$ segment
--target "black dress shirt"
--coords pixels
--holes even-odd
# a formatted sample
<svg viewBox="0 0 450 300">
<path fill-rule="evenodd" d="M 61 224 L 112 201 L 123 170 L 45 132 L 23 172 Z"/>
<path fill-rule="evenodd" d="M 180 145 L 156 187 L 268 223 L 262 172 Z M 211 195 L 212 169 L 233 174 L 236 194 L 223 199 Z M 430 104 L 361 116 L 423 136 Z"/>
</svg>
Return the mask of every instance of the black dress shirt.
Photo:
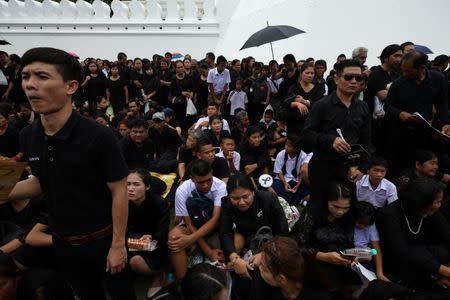
<svg viewBox="0 0 450 300">
<path fill-rule="evenodd" d="M 350 145 L 359 144 L 367 150 L 369 149 L 371 136 L 371 115 L 368 107 L 366 103 L 353 97 L 350 107 L 345 106 L 334 92 L 327 96 L 316 102 L 307 119 L 302 133 L 305 143 L 305 149 L 312 147 L 314 154 L 323 159 L 332 160 L 339 158 L 339 153 L 334 150 L 333 145 L 334 140 L 338 136 L 336 129 L 340 128 L 345 139 Z"/>
<path fill-rule="evenodd" d="M 374 104 L 374 98 L 379 91 L 386 89 L 387 85 L 392 82 L 396 80 L 400 75 L 394 70 L 390 72 L 385 71 L 381 66 L 377 66 L 370 74 L 368 78 L 368 83 L 366 91 L 364 93 L 364 100 L 369 106 L 371 112 L 373 112 Z"/>
</svg>

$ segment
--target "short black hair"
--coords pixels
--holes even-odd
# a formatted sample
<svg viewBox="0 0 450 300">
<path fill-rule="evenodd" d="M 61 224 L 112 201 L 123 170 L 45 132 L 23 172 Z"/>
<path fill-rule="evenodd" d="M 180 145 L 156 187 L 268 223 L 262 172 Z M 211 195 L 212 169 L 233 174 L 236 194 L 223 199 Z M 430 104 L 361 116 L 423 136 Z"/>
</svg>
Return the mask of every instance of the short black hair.
<svg viewBox="0 0 450 300">
<path fill-rule="evenodd" d="M 12 107 L 9 103 L 3 102 L 4 103 L 0 103 L 0 115 L 7 119 L 8 119 L 9 113 L 10 115 L 13 111 L 13 109 Z"/>
<path fill-rule="evenodd" d="M 219 294 L 222 290 L 227 288 L 227 281 L 226 272 L 217 268 L 211 264 L 205 263 L 201 263 L 189 269 L 181 284 L 181 290 L 185 300 L 203 300 L 210 299 Z"/>
<path fill-rule="evenodd" d="M 21 60 L 20 56 L 19 56 L 16 54 L 13 54 L 9 55 L 10 62 L 11 61 L 12 61 L 18 65 L 21 65 L 22 60 Z"/>
<path fill-rule="evenodd" d="M 227 61 L 225 57 L 221 55 L 217 57 L 217 61 L 216 62 L 217 64 L 222 63 L 227 63 Z"/>
<path fill-rule="evenodd" d="M 448 63 L 449 58 L 450 57 L 444 54 L 443 54 L 435 57 L 433 61 L 433 66 L 443 66 Z M 10 54 L 10 60 L 11 58 L 12 54 L 11 56 Z"/>
<path fill-rule="evenodd" d="M 368 225 L 374 224 L 375 220 L 376 209 L 371 203 L 364 201 L 359 201 L 355 203 L 355 207 L 354 211 L 355 219 L 357 222 L 368 221 Z"/>
<path fill-rule="evenodd" d="M 191 177 L 194 176 L 205 176 L 212 172 L 211 166 L 206 162 L 202 160 L 198 159 L 196 159 L 191 162 L 191 166 L 190 171 Z"/>
<path fill-rule="evenodd" d="M 336 65 L 336 73 L 339 75 L 341 75 L 345 68 L 350 67 L 359 67 L 361 70 L 362 72 L 362 66 L 360 62 L 356 60 L 352 59 L 348 59 L 344 60 Z"/>
<path fill-rule="evenodd" d="M 416 45 L 414 43 L 410 41 L 405 41 L 407 42 L 402 43 L 400 46 L 403 52 L 405 48 L 407 46 L 413 45 L 412 46 Z"/>
<path fill-rule="evenodd" d="M 173 56 L 171 52 L 167 52 L 163 55 L 166 56 L 166 55 L 172 57 Z"/>
<path fill-rule="evenodd" d="M 408 53 L 403 57 L 403 62 L 411 61 L 414 69 L 418 69 L 423 66 L 427 66 L 428 62 L 428 55 L 425 54 L 425 53 L 418 51 L 412 51 Z"/>
<path fill-rule="evenodd" d="M 212 52 L 208 52 L 206 53 L 206 57 L 207 57 L 211 59 L 214 61 L 215 59 L 215 54 Z"/>
<path fill-rule="evenodd" d="M 250 138 L 250 136 L 258 132 L 259 133 L 261 133 L 261 128 L 257 125 L 253 125 L 249 126 L 246 132 L 246 137 L 249 138 Z"/>
<path fill-rule="evenodd" d="M 274 115 L 274 111 L 271 109 L 267 109 L 264 111 L 264 115 L 269 115 L 273 117 Z"/>
<path fill-rule="evenodd" d="M 426 150 L 416 150 L 414 158 L 416 163 L 418 162 L 418 163 L 422 164 L 426 162 L 434 159 L 438 156 L 434 153 L 430 151 Z"/>
<path fill-rule="evenodd" d="M 119 52 L 117 55 L 117 59 L 119 60 L 123 60 L 121 59 L 127 58 L 127 55 L 123 52 Z"/>
<path fill-rule="evenodd" d="M 107 99 L 106 98 L 105 96 L 97 96 L 96 99 L 96 103 L 99 104 L 103 99 Z"/>
<path fill-rule="evenodd" d="M 147 130 L 149 126 L 147 121 L 142 118 L 137 118 L 130 120 L 127 125 L 129 126 L 127 127 L 131 129 L 134 128 L 138 128 L 142 127 L 146 130 Z"/>
<path fill-rule="evenodd" d="M 208 136 L 202 136 L 202 137 L 198 139 L 194 147 L 193 151 L 196 152 L 200 152 L 202 147 L 208 145 L 213 145 L 213 144 L 209 138 Z"/>
<path fill-rule="evenodd" d="M 2 50 L 0 50 L 0 55 L 3 55 L 1 54 L 8 56 L 8 53 Z"/>
<path fill-rule="evenodd" d="M 226 132 L 221 135 L 220 143 L 222 144 L 225 140 L 230 139 L 234 141 L 234 139 L 232 135 L 230 133 Z"/>
<path fill-rule="evenodd" d="M 387 160 L 381 157 L 377 157 L 375 156 L 370 159 L 368 168 L 370 169 L 371 168 L 377 166 L 382 166 L 386 168 L 386 169 L 388 168 L 388 164 Z"/>
<path fill-rule="evenodd" d="M 292 63 L 296 63 L 296 60 L 294 55 L 292 54 L 287 54 L 283 57 L 283 61 L 291 62 Z"/>
<path fill-rule="evenodd" d="M 316 61 L 315 60 L 314 67 L 321 66 L 323 66 L 326 70 L 327 68 L 327 64 L 325 60 L 321 59 Z"/>
<path fill-rule="evenodd" d="M 81 83 L 82 79 L 82 67 L 78 60 L 66 52 L 62 50 L 54 48 L 46 47 L 39 47 L 37 48 L 33 48 L 29 50 L 23 55 L 22 60 L 22 67 L 24 67 L 35 62 L 40 62 L 48 64 L 55 66 L 56 70 L 62 77 L 64 81 L 75 80 Z"/>
<path fill-rule="evenodd" d="M 249 189 L 247 190 L 253 191 L 255 190 L 255 186 L 249 175 L 245 174 L 239 172 L 238 174 L 232 175 L 229 179 L 227 183 L 227 193 L 229 194 L 238 188 Z"/>
</svg>

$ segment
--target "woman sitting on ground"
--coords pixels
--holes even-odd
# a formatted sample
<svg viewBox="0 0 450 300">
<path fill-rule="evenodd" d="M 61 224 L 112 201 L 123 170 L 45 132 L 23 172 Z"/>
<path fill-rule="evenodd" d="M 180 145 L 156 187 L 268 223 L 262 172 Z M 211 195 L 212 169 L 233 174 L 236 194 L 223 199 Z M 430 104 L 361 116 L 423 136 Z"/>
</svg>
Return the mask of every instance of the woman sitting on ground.
<svg viewBox="0 0 450 300">
<path fill-rule="evenodd" d="M 431 178 L 421 177 L 410 182 L 399 194 L 399 200 L 392 203 L 381 210 L 376 219 L 376 224 L 379 232 L 386 270 L 394 281 L 402 280 L 403 286 L 428 289 L 437 283 L 444 286 L 450 286 L 450 269 L 449 265 L 450 243 L 450 227 L 439 209 L 443 199 L 444 185 Z"/>
<path fill-rule="evenodd" d="M 287 221 L 283 210 L 276 195 L 272 193 L 264 191 L 256 191 L 253 183 L 249 176 L 239 173 L 230 177 L 227 186 L 228 197 L 223 198 L 222 203 L 221 219 L 219 225 L 219 233 L 222 247 L 225 256 L 232 264 L 236 274 L 242 277 L 251 279 L 249 273 L 252 269 L 248 262 L 243 260 L 243 249 L 255 251 L 260 249 L 252 249 L 252 240 L 259 229 L 265 226 L 269 227 L 274 235 L 279 235 L 288 234 L 289 230 Z"/>
</svg>

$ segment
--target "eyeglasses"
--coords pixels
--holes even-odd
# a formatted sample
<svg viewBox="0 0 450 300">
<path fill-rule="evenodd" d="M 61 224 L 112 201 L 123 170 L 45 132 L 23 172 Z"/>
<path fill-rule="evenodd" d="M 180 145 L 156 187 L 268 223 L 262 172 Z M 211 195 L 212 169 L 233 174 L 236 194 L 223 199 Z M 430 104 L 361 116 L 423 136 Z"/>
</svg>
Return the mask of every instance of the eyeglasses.
<svg viewBox="0 0 450 300">
<path fill-rule="evenodd" d="M 353 74 L 349 73 L 347 74 L 343 74 L 342 76 L 346 81 L 350 81 L 350 80 L 354 79 L 358 82 L 359 82 L 363 81 L 365 77 L 364 76 L 363 74 Z"/>
</svg>

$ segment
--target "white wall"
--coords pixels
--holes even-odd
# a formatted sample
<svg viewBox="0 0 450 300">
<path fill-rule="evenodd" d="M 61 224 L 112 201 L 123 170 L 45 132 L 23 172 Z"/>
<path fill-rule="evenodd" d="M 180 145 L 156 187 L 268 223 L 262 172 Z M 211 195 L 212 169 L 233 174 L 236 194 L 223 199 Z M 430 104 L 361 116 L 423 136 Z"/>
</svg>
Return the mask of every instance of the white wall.
<svg viewBox="0 0 450 300">
<path fill-rule="evenodd" d="M 142 33 L 142 24 L 136 25 L 136 32 L 122 29 L 112 32 L 105 29 L 108 24 L 85 24 L 85 29 L 80 31 L 80 24 L 75 31 L 69 27 L 67 33 L 57 33 L 53 30 L 39 29 L 40 25 L 33 21 L 22 20 L 22 25 L 0 16 L 0 39 L 7 39 L 13 46 L 0 46 L 0 49 L 21 55 L 30 47 L 41 46 L 52 46 L 75 52 L 82 57 L 90 56 L 114 59 L 118 51 L 124 51 L 131 57 L 150 57 L 155 53 L 163 53 L 167 51 L 189 53 L 198 58 L 203 58 L 206 52 L 213 51 L 217 54 L 223 54 L 227 59 L 240 58 L 251 55 L 262 61 L 268 62 L 271 58 L 270 45 L 238 51 L 252 33 L 266 26 L 266 19 L 272 25 L 292 25 L 305 31 L 307 33 L 273 43 L 275 58 L 280 61 L 285 53 L 292 53 L 299 59 L 311 56 L 317 59 L 324 58 L 331 67 L 339 53 L 344 53 L 349 56 L 354 47 L 363 46 L 369 48 L 368 65 L 379 64 L 377 57 L 385 46 L 391 43 L 401 43 L 408 40 L 429 46 L 437 54 L 450 54 L 450 43 L 447 32 L 450 28 L 450 1 L 446 0 L 358 0 L 217 0 L 216 20 L 204 25 L 199 31 L 196 24 L 188 28 L 180 20 L 181 30 L 175 22 L 172 28 L 165 28 L 166 32 L 159 32 L 159 24 L 151 24 L 155 28 Z M 29 30 L 30 26 L 35 26 L 34 31 Z M 129 21 L 131 27 L 136 22 Z M 160 22 L 164 26 L 168 25 L 164 22 Z M 90 25 L 95 28 L 89 30 Z"/>
</svg>

